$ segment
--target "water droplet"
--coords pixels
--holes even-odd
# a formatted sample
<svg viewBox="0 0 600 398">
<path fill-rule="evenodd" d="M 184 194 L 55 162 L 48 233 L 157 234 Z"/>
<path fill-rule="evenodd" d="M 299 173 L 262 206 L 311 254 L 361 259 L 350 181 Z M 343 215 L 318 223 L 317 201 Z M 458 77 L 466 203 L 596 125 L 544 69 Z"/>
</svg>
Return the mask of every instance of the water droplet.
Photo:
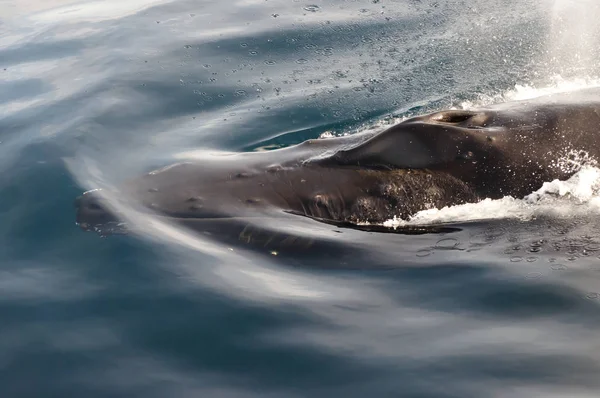
<svg viewBox="0 0 600 398">
<path fill-rule="evenodd" d="M 249 45 L 246 43 L 241 43 L 240 46 L 242 47 L 246 47 Z"/>
<path fill-rule="evenodd" d="M 492 243 L 495 239 L 494 237 L 491 237 L 484 233 L 477 233 L 479 234 L 472 235 L 469 240 L 472 245 L 484 245 Z"/>
<path fill-rule="evenodd" d="M 302 58 L 301 58 L 297 60 L 296 59 L 296 63 L 300 64 L 304 64 L 308 62 L 306 59 Z"/>
<path fill-rule="evenodd" d="M 308 5 L 303 8 L 306 11 L 312 12 L 316 12 L 320 10 L 320 7 L 317 5 Z"/>
<path fill-rule="evenodd" d="M 504 254 L 513 254 L 520 251 L 522 247 L 520 245 L 517 245 L 513 246 L 504 250 Z"/>
<path fill-rule="evenodd" d="M 538 279 L 542 277 L 542 274 L 539 272 L 531 272 L 526 275 L 527 280 L 528 279 Z"/>
<path fill-rule="evenodd" d="M 562 264 L 553 264 L 549 267 L 553 270 L 558 271 L 566 270 L 569 268 L 566 265 Z"/>
<path fill-rule="evenodd" d="M 523 261 L 523 258 L 519 256 L 513 256 L 515 257 L 511 257 L 510 260 L 512 262 L 519 262 Z"/>
<path fill-rule="evenodd" d="M 591 243 L 585 246 L 585 250 L 590 251 L 596 251 L 600 250 L 600 243 Z"/>
<path fill-rule="evenodd" d="M 419 257 L 426 257 L 432 254 L 433 252 L 433 250 L 431 249 L 422 249 L 418 251 L 417 250 L 416 256 Z"/>
<path fill-rule="evenodd" d="M 454 238 L 446 238 L 438 241 L 434 247 L 438 249 L 452 249 L 456 248 L 459 244 L 458 240 Z"/>
<path fill-rule="evenodd" d="M 235 95 L 238 96 L 244 96 L 248 93 L 244 90 L 237 90 L 236 92 L 235 90 Z"/>
<path fill-rule="evenodd" d="M 271 66 L 276 64 L 276 62 L 272 60 L 267 60 L 266 59 L 265 64 Z"/>
<path fill-rule="evenodd" d="M 466 151 L 468 152 L 461 153 L 459 154 L 459 158 L 462 160 L 470 160 L 474 159 L 475 154 L 471 151 Z"/>
<path fill-rule="evenodd" d="M 594 300 L 599 298 L 600 296 L 600 294 L 595 292 L 591 292 L 586 295 L 586 298 L 590 299 L 594 299 Z"/>
</svg>

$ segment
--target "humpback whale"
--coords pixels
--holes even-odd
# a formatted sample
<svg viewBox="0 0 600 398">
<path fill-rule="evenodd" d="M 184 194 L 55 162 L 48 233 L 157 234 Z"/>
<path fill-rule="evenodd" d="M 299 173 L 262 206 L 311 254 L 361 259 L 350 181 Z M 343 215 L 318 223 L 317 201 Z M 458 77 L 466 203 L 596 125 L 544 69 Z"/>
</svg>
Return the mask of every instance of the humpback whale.
<svg viewBox="0 0 600 398">
<path fill-rule="evenodd" d="M 600 158 L 600 89 L 589 89 L 550 95 L 529 100 L 508 102 L 469 110 L 444 110 L 410 118 L 380 132 L 368 132 L 342 137 L 314 139 L 290 147 L 268 151 L 225 154 L 176 163 L 132 179 L 121 186 L 115 194 L 134 203 L 138 209 L 200 231 L 210 228 L 222 232 L 229 221 L 237 219 L 242 230 L 257 220 L 304 216 L 326 223 L 345 226 L 375 226 L 395 216 L 406 219 L 421 210 L 479 201 L 485 198 L 522 197 L 541 187 L 544 182 L 571 177 L 580 165 L 573 158 L 584 158 L 591 163 Z M 89 191 L 76 199 L 76 222 L 81 228 L 105 233 L 121 229 L 119 214 L 112 210 L 100 191 Z M 236 239 L 244 234 L 236 231 Z"/>
</svg>

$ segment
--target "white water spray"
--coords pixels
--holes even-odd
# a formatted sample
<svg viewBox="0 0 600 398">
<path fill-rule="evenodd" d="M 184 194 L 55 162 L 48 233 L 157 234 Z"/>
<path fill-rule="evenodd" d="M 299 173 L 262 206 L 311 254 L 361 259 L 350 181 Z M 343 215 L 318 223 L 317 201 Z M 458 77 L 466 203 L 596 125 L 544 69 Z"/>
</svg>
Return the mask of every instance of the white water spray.
<svg viewBox="0 0 600 398">
<path fill-rule="evenodd" d="M 586 76 L 598 76 L 600 49 L 600 3 L 596 0 L 553 0 L 553 4 L 550 17 L 551 18 L 549 35 L 547 42 L 548 65 L 550 74 L 559 74 L 566 78 L 572 78 Z"/>
<path fill-rule="evenodd" d="M 486 199 L 480 202 L 446 207 L 439 209 L 430 209 L 419 212 L 407 221 L 396 218 L 385 221 L 383 226 L 392 227 L 398 227 L 414 225 L 427 225 L 500 219 L 512 219 L 526 221 L 542 216 L 566 218 L 578 215 L 592 214 L 600 215 L 600 169 L 592 166 L 584 166 L 568 180 L 564 181 L 556 180 L 544 183 L 540 189 L 523 198 L 515 198 L 508 196 L 498 200 Z"/>
</svg>

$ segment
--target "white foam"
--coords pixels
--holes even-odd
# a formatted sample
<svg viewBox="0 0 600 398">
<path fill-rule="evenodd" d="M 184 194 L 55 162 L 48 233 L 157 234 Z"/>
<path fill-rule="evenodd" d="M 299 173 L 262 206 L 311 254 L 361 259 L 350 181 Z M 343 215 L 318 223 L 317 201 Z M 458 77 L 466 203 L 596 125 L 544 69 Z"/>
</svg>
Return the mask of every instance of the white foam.
<svg viewBox="0 0 600 398">
<path fill-rule="evenodd" d="M 531 84 L 517 85 L 513 88 L 501 93 L 493 94 L 480 94 L 476 100 L 470 101 L 464 101 L 458 104 L 457 108 L 464 109 L 470 109 L 484 106 L 488 106 L 492 104 L 514 101 L 527 100 L 547 95 L 572 92 L 589 88 L 600 87 L 600 77 L 595 76 L 570 79 L 565 79 L 560 75 L 555 75 L 549 78 L 548 82 L 541 85 Z"/>
<path fill-rule="evenodd" d="M 429 209 L 417 213 L 408 220 L 394 218 L 384 222 L 384 226 L 396 228 L 395 227 L 478 221 L 497 219 L 515 219 L 525 221 L 541 216 L 566 217 L 588 214 L 600 214 L 600 169 L 593 166 L 584 166 L 567 181 L 556 180 L 544 183 L 540 189 L 520 199 L 507 196 L 501 199 L 493 200 L 488 198 L 476 203 L 466 204 L 446 207 L 439 209 Z"/>
</svg>

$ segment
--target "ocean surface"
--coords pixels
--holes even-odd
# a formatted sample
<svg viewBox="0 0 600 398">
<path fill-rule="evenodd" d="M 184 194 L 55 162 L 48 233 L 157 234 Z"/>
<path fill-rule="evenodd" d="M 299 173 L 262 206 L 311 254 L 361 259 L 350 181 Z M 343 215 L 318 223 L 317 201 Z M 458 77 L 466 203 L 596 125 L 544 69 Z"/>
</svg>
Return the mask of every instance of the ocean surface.
<svg viewBox="0 0 600 398">
<path fill-rule="evenodd" d="M 437 234 L 403 235 L 338 228 L 306 220 L 287 226 L 306 237 L 320 236 L 328 244 L 287 255 L 273 251 L 247 250 L 169 226 L 148 227 L 147 233 L 101 237 L 76 226 L 73 199 L 88 189 L 111 186 L 199 150 L 250 151 L 289 146 L 314 137 L 349 134 L 389 125 L 409 116 L 440 109 L 471 107 L 600 85 L 600 4 L 595 0 L 286 0 L 196 1 L 128 0 L 7 0 L 0 5 L 0 397 L 412 397 L 468 398 L 599 397 L 600 389 L 600 168 L 584 167 L 571 180 L 549 182 L 530 198 L 510 198 L 424 212 L 412 221 L 417 224 L 452 223 L 461 230 Z"/>
</svg>

